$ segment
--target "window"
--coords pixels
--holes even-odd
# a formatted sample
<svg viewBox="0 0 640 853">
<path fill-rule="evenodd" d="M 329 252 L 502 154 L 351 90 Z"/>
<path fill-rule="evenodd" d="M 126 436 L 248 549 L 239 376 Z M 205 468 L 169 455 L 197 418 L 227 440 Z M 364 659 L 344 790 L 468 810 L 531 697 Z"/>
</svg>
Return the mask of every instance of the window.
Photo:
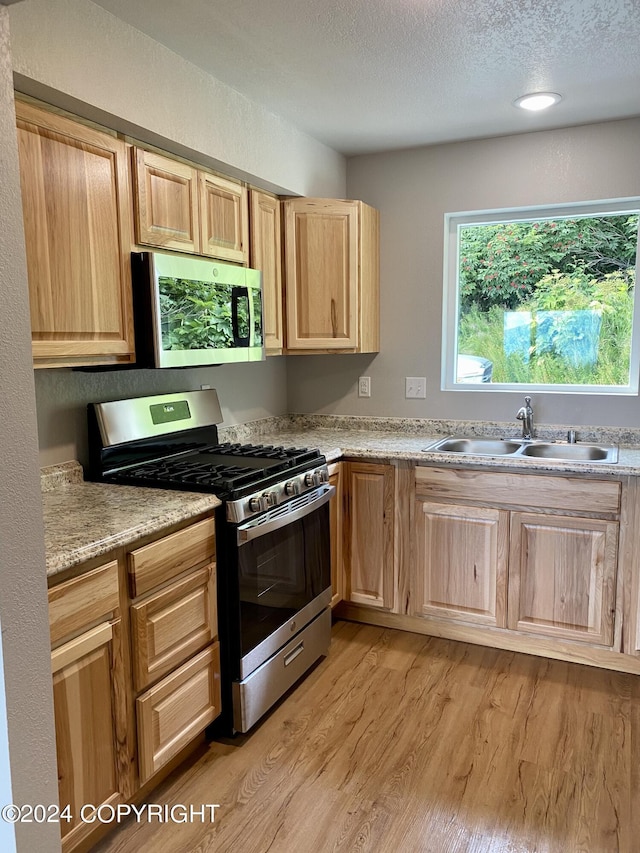
<svg viewBox="0 0 640 853">
<path fill-rule="evenodd" d="M 445 215 L 445 281 L 443 339 L 443 390 L 522 390 L 522 386 L 535 390 L 607 394 L 637 394 L 640 357 L 640 310 L 634 310 L 640 198 L 595 202 L 564 206 L 450 214 Z"/>
</svg>

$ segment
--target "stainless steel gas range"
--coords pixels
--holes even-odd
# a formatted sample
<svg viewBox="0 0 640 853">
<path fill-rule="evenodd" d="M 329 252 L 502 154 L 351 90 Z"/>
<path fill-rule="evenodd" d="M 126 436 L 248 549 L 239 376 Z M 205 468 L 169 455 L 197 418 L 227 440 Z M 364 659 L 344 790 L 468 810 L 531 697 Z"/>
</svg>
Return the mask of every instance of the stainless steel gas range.
<svg viewBox="0 0 640 853">
<path fill-rule="evenodd" d="M 90 404 L 89 411 L 90 478 L 114 483 L 213 492 L 224 502 L 216 515 L 218 604 L 222 675 L 221 733 L 246 732 L 329 649 L 331 621 L 329 604 L 331 597 L 329 524 L 329 501 L 335 489 L 329 485 L 326 459 L 314 449 L 219 443 L 217 425 L 223 421 L 217 395 L 214 389 Z"/>
</svg>

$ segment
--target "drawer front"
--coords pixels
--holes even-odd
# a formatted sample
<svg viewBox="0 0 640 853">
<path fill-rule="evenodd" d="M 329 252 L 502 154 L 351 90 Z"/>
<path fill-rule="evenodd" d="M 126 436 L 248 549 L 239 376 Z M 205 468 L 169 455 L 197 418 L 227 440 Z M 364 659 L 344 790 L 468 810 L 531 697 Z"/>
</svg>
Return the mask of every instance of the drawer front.
<svg viewBox="0 0 640 853">
<path fill-rule="evenodd" d="M 310 667 L 320 656 L 328 654 L 331 638 L 331 610 L 327 607 L 304 628 L 288 643 L 268 660 L 240 682 L 232 683 L 234 728 L 240 732 L 247 732 L 260 718 Z"/>
<path fill-rule="evenodd" d="M 162 583 L 201 563 L 212 561 L 215 556 L 215 523 L 213 518 L 208 518 L 129 553 L 129 573 L 131 594 L 134 598 L 152 589 Z"/>
<path fill-rule="evenodd" d="M 451 500 L 456 502 L 477 501 L 490 505 L 532 508 L 545 508 L 554 510 L 584 512 L 591 514 L 618 514 L 620 510 L 620 500 L 621 486 L 620 482 L 571 477 L 556 477 L 541 475 L 471 470 L 457 470 L 422 467 L 417 467 L 415 472 L 416 480 L 416 493 L 419 497 L 436 500 Z"/>
<path fill-rule="evenodd" d="M 219 715 L 221 709 L 219 644 L 215 643 L 141 696 L 136 700 L 138 732 L 139 771 L 140 783 L 144 783 Z"/>
<path fill-rule="evenodd" d="M 131 607 L 132 634 L 135 686 L 137 691 L 142 690 L 181 664 L 198 651 L 211 643 L 217 633 L 217 621 L 215 579 L 215 565 L 211 564 Z"/>
<path fill-rule="evenodd" d="M 95 622 L 109 618 L 117 612 L 119 607 L 118 584 L 118 568 L 115 560 L 86 573 L 49 589 L 48 593 L 51 642 L 53 646 L 65 637 L 78 632 Z"/>
</svg>

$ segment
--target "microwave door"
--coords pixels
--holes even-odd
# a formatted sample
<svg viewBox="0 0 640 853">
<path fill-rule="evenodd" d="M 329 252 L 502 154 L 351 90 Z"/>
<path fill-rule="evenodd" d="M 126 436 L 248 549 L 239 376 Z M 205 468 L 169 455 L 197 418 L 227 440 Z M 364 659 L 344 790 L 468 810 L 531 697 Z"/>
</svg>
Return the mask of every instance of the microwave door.
<svg viewBox="0 0 640 853">
<path fill-rule="evenodd" d="M 261 272 L 200 259 L 154 254 L 153 273 L 150 278 L 154 352 L 154 362 L 157 367 L 181 367 L 230 363 L 264 359 L 261 299 Z"/>
</svg>

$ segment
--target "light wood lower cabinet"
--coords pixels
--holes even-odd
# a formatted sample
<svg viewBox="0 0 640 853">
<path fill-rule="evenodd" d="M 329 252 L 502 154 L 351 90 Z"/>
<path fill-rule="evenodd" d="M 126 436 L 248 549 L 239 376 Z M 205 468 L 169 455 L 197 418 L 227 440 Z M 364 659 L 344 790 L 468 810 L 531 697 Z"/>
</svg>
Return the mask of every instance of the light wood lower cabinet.
<svg viewBox="0 0 640 853">
<path fill-rule="evenodd" d="M 132 641 L 134 669 L 134 682 L 137 690 L 142 690 L 186 660 L 213 640 L 217 633 L 215 564 L 210 564 L 142 601 L 131 606 Z"/>
<path fill-rule="evenodd" d="M 127 555 L 130 591 L 134 599 L 131 604 L 133 674 L 138 740 L 138 767 L 140 784 L 144 784 L 164 766 L 220 714 L 220 667 L 216 599 L 215 526 L 213 518 L 208 518 L 130 551 Z"/>
<path fill-rule="evenodd" d="M 613 641 L 618 530 L 617 522 L 516 512 L 512 514 L 511 550 L 509 574 L 509 609 L 508 628 L 610 646 Z"/>
<path fill-rule="evenodd" d="M 119 780 L 116 723 L 117 711 L 112 672 L 116 662 L 114 658 L 114 639 L 119 634 L 120 622 L 102 624 L 71 642 L 55 650 L 52 655 L 53 687 L 60 808 L 64 810 L 68 806 L 72 820 L 60 822 L 63 851 L 71 849 L 91 832 L 91 824 L 81 821 L 81 808 L 89 804 L 99 806 L 103 804 L 115 805 L 124 799 Z"/>
<path fill-rule="evenodd" d="M 118 590 L 117 562 L 111 561 L 84 574 L 49 590 L 50 629 L 52 640 L 52 673 L 60 808 L 68 807 L 72 820 L 60 822 L 63 852 L 70 851 L 91 834 L 93 826 L 81 820 L 81 808 L 86 805 L 115 804 L 124 800 L 129 791 L 126 727 L 125 671 Z"/>
<path fill-rule="evenodd" d="M 344 558 L 345 600 L 391 610 L 394 606 L 395 590 L 394 554 L 394 469 L 392 465 L 384 464 L 354 463 L 344 463 L 345 513 Z"/>
<path fill-rule="evenodd" d="M 506 599 L 509 522 L 508 513 L 503 510 L 441 504 L 419 501 L 416 508 L 415 521 L 416 563 L 414 602 L 416 615 L 433 615 L 500 627 L 506 626 Z"/>
<path fill-rule="evenodd" d="M 330 501 L 331 572 L 332 594 L 331 607 L 335 606 L 343 600 L 344 596 L 343 540 L 343 478 L 342 463 L 338 462 L 328 466 L 329 474 L 329 482 L 336 490 Z"/>
<path fill-rule="evenodd" d="M 60 807 L 69 806 L 72 822 L 61 821 L 63 853 L 88 848 L 107 828 L 81 820 L 81 806 L 136 801 L 171 769 L 171 764 L 220 713 L 220 658 L 217 623 L 214 519 L 210 517 L 175 530 L 168 535 L 140 540 L 136 547 L 115 550 L 101 563 L 49 588 L 49 610 Z"/>
<path fill-rule="evenodd" d="M 138 726 L 139 766 L 140 782 L 144 783 L 150 778 L 220 714 L 221 708 L 219 643 L 215 644 L 192 659 L 138 698 L 136 702 Z"/>
<path fill-rule="evenodd" d="M 617 556 L 620 502 L 620 483 L 577 478 L 465 470 L 417 468 L 414 530 L 414 615 L 506 628 L 519 633 L 580 642 L 612 648 L 614 644 Z M 525 512 L 522 503 L 537 511 Z"/>
</svg>

